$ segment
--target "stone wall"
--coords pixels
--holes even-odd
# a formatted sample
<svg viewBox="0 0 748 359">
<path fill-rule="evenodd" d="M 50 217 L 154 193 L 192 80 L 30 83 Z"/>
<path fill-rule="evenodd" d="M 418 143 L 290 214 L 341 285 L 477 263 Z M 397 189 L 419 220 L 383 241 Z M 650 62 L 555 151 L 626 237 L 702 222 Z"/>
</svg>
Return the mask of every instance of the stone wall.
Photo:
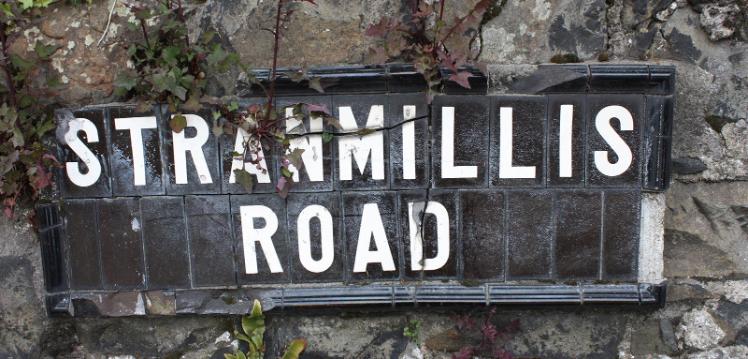
<svg viewBox="0 0 748 359">
<path fill-rule="evenodd" d="M 492 65 L 493 91 L 499 92 L 557 54 L 573 53 L 588 64 L 606 60 L 614 63 L 645 61 L 678 66 L 673 148 L 674 181 L 666 196 L 664 273 L 669 282 L 668 301 L 664 308 L 585 306 L 547 307 L 499 307 L 493 320 L 500 326 L 518 318 L 522 330 L 507 339 L 507 348 L 518 357 L 567 358 L 585 357 L 598 358 L 748 358 L 748 43 L 748 5 L 745 0 L 656 0 L 508 0 L 500 13 L 481 28 L 482 59 Z M 22 222 L 2 221 L 0 234 L 0 358 L 95 358 L 118 357 L 222 358 L 222 351 L 231 350 L 228 335 L 237 317 L 203 317 L 78 319 L 47 318 L 42 301 L 43 283 L 38 241 L 31 227 Z M 304 358 L 340 357 L 345 358 L 448 357 L 463 345 L 478 339 L 455 330 L 455 318 L 469 313 L 479 320 L 485 315 L 486 308 L 434 307 L 409 310 L 319 310 L 270 313 L 266 338 L 270 357 L 276 357 L 290 338 L 304 337 L 310 342 Z M 112 102 L 113 77 L 127 62 L 122 45 L 138 34 L 127 31 L 128 11 L 118 0 L 108 30 L 104 34 L 112 0 L 97 1 L 89 8 L 54 5 L 46 16 L 30 23 L 11 50 L 22 54 L 36 40 L 64 46 L 54 56 L 51 71 L 59 72 L 66 89 L 56 94 L 59 100 L 70 105 Z M 405 9 L 403 0 L 348 1 L 318 0 L 318 6 L 304 5 L 289 24 L 280 58 L 282 65 L 361 64 L 371 40 L 362 35 L 366 27 L 386 15 L 394 16 Z M 219 32 L 223 42 L 255 68 L 269 65 L 272 38 L 265 30 L 274 9 L 274 0 L 212 0 L 188 2 L 196 10 L 190 21 L 195 36 L 209 28 Z M 210 89 L 214 96 L 235 92 L 235 73 L 217 77 Z M 411 320 L 420 320 L 422 345 L 417 349 L 401 334 Z M 447 2 L 449 11 L 463 13 L 469 4 Z"/>
</svg>

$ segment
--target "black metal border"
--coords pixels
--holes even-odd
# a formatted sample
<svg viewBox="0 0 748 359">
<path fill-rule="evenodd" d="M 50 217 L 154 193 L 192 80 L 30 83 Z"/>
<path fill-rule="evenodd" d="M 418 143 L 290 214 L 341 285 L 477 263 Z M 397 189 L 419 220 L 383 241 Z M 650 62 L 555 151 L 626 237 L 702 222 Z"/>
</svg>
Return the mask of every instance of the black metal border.
<svg viewBox="0 0 748 359">
<path fill-rule="evenodd" d="M 536 72 L 524 78 L 518 79 L 511 89 L 511 93 L 553 93 L 558 92 L 571 93 L 629 93 L 670 95 L 674 94 L 675 72 L 674 65 L 626 64 L 539 64 Z M 422 76 L 410 64 L 389 64 L 385 65 L 362 66 L 358 65 L 321 67 L 305 70 L 306 78 L 318 78 L 328 94 L 357 93 L 417 92 L 426 90 L 427 86 Z M 276 93 L 280 95 L 308 95 L 320 93 L 309 88 L 307 80 L 297 81 L 291 80 L 302 70 L 297 68 L 282 68 L 277 70 Z M 475 68 L 466 68 L 474 76 L 468 79 L 472 88 L 466 89 L 450 81 L 445 81 L 443 92 L 449 95 L 485 95 L 489 93 L 491 73 L 485 74 Z M 245 97 L 263 96 L 264 92 L 261 87 L 245 83 L 240 89 L 240 96 Z M 271 73 L 270 69 L 255 69 L 252 74 L 267 86 Z M 551 72 L 562 73 L 567 76 L 548 78 Z M 451 71 L 442 68 L 442 77 L 447 78 Z"/>
<path fill-rule="evenodd" d="M 666 284 L 584 284 L 572 285 L 554 284 L 485 284 L 470 287 L 457 284 L 388 285 L 378 284 L 363 286 L 343 285 L 307 287 L 191 289 L 170 291 L 116 292 L 99 291 L 69 292 L 65 277 L 64 248 L 61 238 L 62 225 L 56 204 L 38 206 L 41 224 L 39 232 L 47 292 L 46 301 L 47 310 L 52 315 L 89 316 L 208 314 L 242 314 L 248 311 L 252 299 L 261 299 L 266 310 L 305 307 L 356 306 L 378 305 L 391 306 L 442 304 L 597 304 L 610 303 L 663 306 L 666 298 Z M 672 117 L 675 74 L 675 66 L 640 64 L 568 64 L 564 65 L 539 65 L 536 72 L 516 81 L 510 89 L 509 93 L 633 93 L 647 95 L 664 108 L 657 118 L 648 119 L 658 133 L 667 134 L 658 138 L 650 158 L 664 162 L 664 168 L 644 179 L 643 190 L 660 191 L 666 189 L 670 178 L 670 132 L 673 124 L 667 119 Z M 352 93 L 395 93 L 423 91 L 427 88 L 424 79 L 409 65 L 391 64 L 384 66 L 352 66 L 324 67 L 307 70 L 307 76 L 319 78 L 329 94 Z M 490 76 L 470 68 L 474 76 L 470 78 L 471 89 L 464 89 L 447 81 L 443 90 L 447 95 L 489 95 Z M 276 90 L 280 96 L 319 94 L 303 82 L 293 82 L 290 77 L 298 69 L 280 69 Z M 142 309 L 143 297 L 155 293 L 173 304 L 173 313 L 151 313 Z M 247 85 L 239 95 L 248 98 L 262 94 L 259 86 Z M 270 70 L 254 70 L 255 76 L 262 81 L 269 78 Z M 111 308 L 124 303 L 136 310 L 112 312 Z M 547 80 L 547 75 L 554 72 L 562 74 L 553 81 Z M 225 295 L 241 299 L 232 304 L 225 300 Z M 443 77 L 450 73 L 443 70 Z"/>
<path fill-rule="evenodd" d="M 455 284 L 340 286 L 281 288 L 197 289 L 172 291 L 96 292 L 78 292 L 51 294 L 46 296 L 46 303 L 49 314 L 53 316 L 98 317 L 143 316 L 149 315 L 244 314 L 250 310 L 253 300 L 260 300 L 265 311 L 289 310 L 308 308 L 381 306 L 390 308 L 452 304 L 485 305 L 590 305 L 613 304 L 638 305 L 658 308 L 664 306 L 666 294 L 666 283 L 658 284 L 588 284 L 570 285 L 488 284 L 470 287 Z M 145 304 L 152 297 L 158 297 L 162 304 L 157 312 L 151 312 Z"/>
</svg>

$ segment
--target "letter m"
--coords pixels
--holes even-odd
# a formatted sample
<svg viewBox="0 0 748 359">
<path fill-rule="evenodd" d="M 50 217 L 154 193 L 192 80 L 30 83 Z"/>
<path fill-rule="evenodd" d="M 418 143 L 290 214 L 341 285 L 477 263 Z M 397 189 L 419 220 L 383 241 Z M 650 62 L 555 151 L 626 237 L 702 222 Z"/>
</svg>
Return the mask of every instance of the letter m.
<svg viewBox="0 0 748 359">
<path fill-rule="evenodd" d="M 375 131 L 364 136 L 356 135 L 343 136 L 338 139 L 340 180 L 352 180 L 353 167 L 352 163 L 354 159 L 360 173 L 364 173 L 369 157 L 371 157 L 372 179 L 377 180 L 384 180 L 384 154 L 383 131 Z M 341 106 L 339 109 L 339 121 L 344 132 L 353 132 L 359 130 L 356 119 L 350 106 Z M 370 129 L 379 129 L 383 127 L 384 121 L 384 111 L 382 105 L 373 105 L 370 109 L 366 123 L 365 128 Z"/>
</svg>

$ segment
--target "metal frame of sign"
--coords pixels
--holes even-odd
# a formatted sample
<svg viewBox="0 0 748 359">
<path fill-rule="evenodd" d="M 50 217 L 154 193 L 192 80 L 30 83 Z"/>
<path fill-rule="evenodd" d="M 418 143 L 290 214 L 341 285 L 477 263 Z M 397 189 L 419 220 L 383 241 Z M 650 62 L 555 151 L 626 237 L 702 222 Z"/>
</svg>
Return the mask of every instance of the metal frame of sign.
<svg viewBox="0 0 748 359">
<path fill-rule="evenodd" d="M 453 281 L 447 282 L 427 281 L 410 283 L 388 282 L 365 285 L 322 283 L 287 285 L 254 285 L 165 290 L 69 290 L 65 266 L 66 256 L 63 222 L 57 202 L 38 205 L 39 233 L 47 295 L 47 308 L 50 315 L 99 316 L 202 314 L 242 314 L 248 311 L 254 298 L 261 300 L 266 310 L 282 308 L 331 306 L 362 306 L 367 305 L 394 306 L 441 304 L 575 304 L 606 303 L 663 305 L 666 293 L 666 283 L 621 283 L 598 284 L 588 283 L 558 284 L 513 282 L 469 284 Z M 601 93 L 658 95 L 663 100 L 650 106 L 659 106 L 659 119 L 647 119 L 647 131 L 656 136 L 648 136 L 643 155 L 647 157 L 641 173 L 641 190 L 645 192 L 663 192 L 670 181 L 670 154 L 675 68 L 670 66 L 640 64 L 622 65 L 600 65 L 571 64 L 567 65 L 540 65 L 535 73 L 508 84 L 510 94 Z M 420 75 L 406 64 L 368 67 L 357 66 L 310 69 L 307 75 L 319 78 L 326 87 L 326 94 L 416 92 L 426 88 Z M 488 94 L 490 79 L 473 70 L 475 77 L 470 78 L 471 89 L 464 89 L 448 81 L 445 90 L 446 94 Z M 314 90 L 290 80 L 288 74 L 293 70 L 281 70 L 276 90 L 280 96 L 313 94 Z M 238 88 L 240 97 L 258 96 L 258 88 L 249 85 Z M 143 305 L 147 301 L 159 301 L 163 304 L 157 312 Z M 256 74 L 259 79 L 267 79 L 269 71 L 259 69 Z"/>
</svg>

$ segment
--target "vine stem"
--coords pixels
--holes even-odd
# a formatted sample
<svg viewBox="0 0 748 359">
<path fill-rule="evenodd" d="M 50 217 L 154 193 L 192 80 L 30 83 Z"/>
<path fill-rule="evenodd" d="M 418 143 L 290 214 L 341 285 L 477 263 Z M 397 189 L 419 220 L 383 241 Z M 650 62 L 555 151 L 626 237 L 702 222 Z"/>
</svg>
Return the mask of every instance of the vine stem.
<svg viewBox="0 0 748 359">
<path fill-rule="evenodd" d="M 3 22 L 0 27 L 0 44 L 1 48 L 2 62 L 3 72 L 5 73 L 6 81 L 6 85 L 8 89 L 9 93 L 9 100 L 10 104 L 14 109 L 17 107 L 16 90 L 12 77 L 9 60 L 9 57 L 7 53 L 8 41 L 6 31 L 8 26 Z"/>
<path fill-rule="evenodd" d="M 276 20 L 274 32 L 273 58 L 272 63 L 270 82 L 270 87 L 268 97 L 268 101 L 266 115 L 266 119 L 269 119 L 271 111 L 273 106 L 272 104 L 275 94 L 275 86 L 277 66 L 278 53 L 279 49 L 280 31 L 282 8 L 285 0 L 278 0 L 278 3 L 276 15 Z"/>
<path fill-rule="evenodd" d="M 475 13 L 477 6 L 471 9 L 467 15 L 459 19 L 457 23 L 452 26 L 444 37 L 440 42 L 443 43 L 447 40 L 466 19 L 471 16 Z"/>
</svg>

